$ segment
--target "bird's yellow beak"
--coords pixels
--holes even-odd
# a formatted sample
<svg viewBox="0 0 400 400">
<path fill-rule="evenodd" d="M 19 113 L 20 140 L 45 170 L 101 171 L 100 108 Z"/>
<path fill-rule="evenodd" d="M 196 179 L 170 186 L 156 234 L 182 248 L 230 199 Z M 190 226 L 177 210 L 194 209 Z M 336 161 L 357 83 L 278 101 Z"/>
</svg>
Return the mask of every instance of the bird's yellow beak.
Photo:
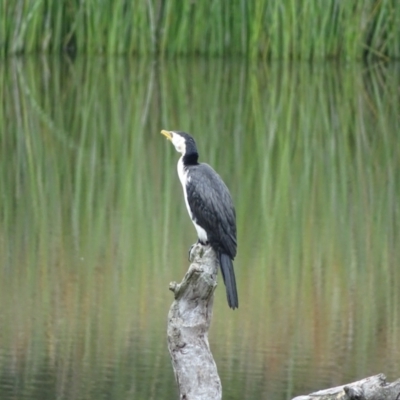
<svg viewBox="0 0 400 400">
<path fill-rule="evenodd" d="M 169 131 L 165 130 L 161 130 L 161 134 L 165 136 L 166 136 L 167 139 L 171 141 L 172 141 L 172 135 Z"/>
</svg>

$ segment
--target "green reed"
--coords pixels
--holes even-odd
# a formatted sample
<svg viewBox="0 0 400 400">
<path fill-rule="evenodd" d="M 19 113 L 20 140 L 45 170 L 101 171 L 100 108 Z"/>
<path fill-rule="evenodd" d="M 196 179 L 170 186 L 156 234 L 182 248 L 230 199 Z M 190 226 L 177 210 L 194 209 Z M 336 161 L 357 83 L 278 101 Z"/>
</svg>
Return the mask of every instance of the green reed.
<svg viewBox="0 0 400 400">
<path fill-rule="evenodd" d="M 65 0 L 54 2 L 36 0 L 30 1 L 0 2 L 0 51 L 2 55 L 20 53 L 58 53 L 62 51 L 77 52 L 81 54 L 125 54 L 202 55 L 213 56 L 238 55 L 252 58 L 317 60 L 330 58 L 348 60 L 371 58 L 397 59 L 400 55 L 400 11 L 396 0 L 354 0 L 343 2 L 335 0 L 322 1 L 312 0 L 290 0 L 270 1 L 266 0 L 227 2 L 220 0 L 209 2 L 183 2 L 176 0 L 157 0 L 128 2 L 124 0 L 86 0 Z"/>
</svg>

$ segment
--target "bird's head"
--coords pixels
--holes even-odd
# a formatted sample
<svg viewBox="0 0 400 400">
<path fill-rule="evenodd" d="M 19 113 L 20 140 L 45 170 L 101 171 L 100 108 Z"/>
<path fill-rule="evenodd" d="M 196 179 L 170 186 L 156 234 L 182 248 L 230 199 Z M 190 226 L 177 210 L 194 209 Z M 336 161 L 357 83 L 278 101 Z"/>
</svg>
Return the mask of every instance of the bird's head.
<svg viewBox="0 0 400 400">
<path fill-rule="evenodd" d="M 184 162 L 189 163 L 196 163 L 198 156 L 197 147 L 194 139 L 190 135 L 185 132 L 179 131 L 172 131 L 162 130 L 161 134 L 167 137 L 167 139 L 171 141 L 177 151 L 182 154 L 184 158 Z"/>
</svg>

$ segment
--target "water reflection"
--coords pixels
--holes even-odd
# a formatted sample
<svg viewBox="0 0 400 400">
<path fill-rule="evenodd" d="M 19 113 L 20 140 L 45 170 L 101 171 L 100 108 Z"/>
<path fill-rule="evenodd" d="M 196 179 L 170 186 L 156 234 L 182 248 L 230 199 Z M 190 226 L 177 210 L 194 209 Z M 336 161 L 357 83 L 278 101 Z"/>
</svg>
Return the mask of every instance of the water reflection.
<svg viewBox="0 0 400 400">
<path fill-rule="evenodd" d="M 399 77 L 398 66 L 278 65 L 246 65 L 234 60 L 183 60 L 160 63 L 121 59 L 78 59 L 74 61 L 44 59 L 13 59 L 0 65 L 0 91 L 2 98 L 0 148 L 0 269 L 0 394 L 2 399 L 139 399 L 176 398 L 176 390 L 166 345 L 166 316 L 173 297 L 167 290 L 169 281 L 180 279 L 186 270 L 187 249 L 196 237 L 186 213 L 175 168 L 177 154 L 159 136 L 160 128 L 188 130 L 196 136 L 202 160 L 211 163 L 229 185 L 237 207 L 239 251 L 235 264 L 242 307 L 236 312 L 227 311 L 224 290 L 218 288 L 210 340 L 227 399 L 285 399 L 306 392 L 384 371 L 390 380 L 397 378 L 400 367 L 400 273 L 397 267 L 399 234 Z"/>
</svg>

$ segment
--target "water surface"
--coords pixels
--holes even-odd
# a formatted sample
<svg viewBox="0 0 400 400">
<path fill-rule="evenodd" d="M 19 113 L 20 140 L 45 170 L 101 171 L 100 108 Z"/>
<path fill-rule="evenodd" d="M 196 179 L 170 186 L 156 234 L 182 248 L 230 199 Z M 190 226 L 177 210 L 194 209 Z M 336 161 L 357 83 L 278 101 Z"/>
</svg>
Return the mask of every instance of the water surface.
<svg viewBox="0 0 400 400">
<path fill-rule="evenodd" d="M 149 60 L 92 58 L 64 59 L 29 58 L 8 60 L 0 65 L 0 318 L 0 399 L 172 399 L 178 397 L 166 344 L 166 318 L 173 296 L 168 290 L 169 281 L 182 279 L 187 267 L 187 249 L 197 238 L 186 211 L 176 171 L 178 155 L 159 133 L 160 129 L 179 129 L 194 133 L 202 160 L 212 164 L 229 186 L 236 205 L 238 224 L 238 256 L 235 262 L 240 301 L 239 311 L 229 311 L 222 282 L 217 290 L 210 341 L 223 385 L 225 399 L 290 399 L 296 395 L 383 372 L 392 380 L 400 376 L 400 250 L 399 244 L 400 84 L 399 65 L 275 64 L 246 65 L 237 60 L 184 59 L 156 64 Z"/>
</svg>

